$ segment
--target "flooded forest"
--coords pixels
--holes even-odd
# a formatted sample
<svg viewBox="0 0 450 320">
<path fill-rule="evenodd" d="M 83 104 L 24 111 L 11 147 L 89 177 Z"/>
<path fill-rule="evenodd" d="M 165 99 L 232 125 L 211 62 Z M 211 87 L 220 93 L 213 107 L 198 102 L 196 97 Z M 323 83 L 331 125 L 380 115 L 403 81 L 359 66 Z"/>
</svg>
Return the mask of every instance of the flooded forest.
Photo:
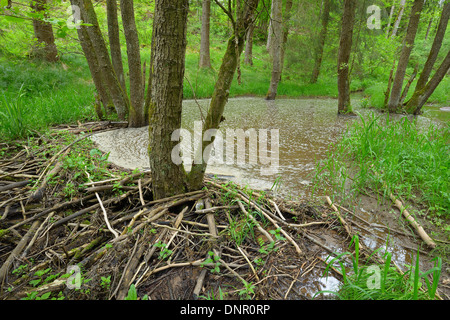
<svg viewBox="0 0 450 320">
<path fill-rule="evenodd" d="M 274 317 L 313 300 L 450 300 L 450 55 L 450 0 L 0 0 L 0 300 L 11 300 L 139 300 L 161 306 L 168 315 L 229 316 L 254 315 Z"/>
</svg>

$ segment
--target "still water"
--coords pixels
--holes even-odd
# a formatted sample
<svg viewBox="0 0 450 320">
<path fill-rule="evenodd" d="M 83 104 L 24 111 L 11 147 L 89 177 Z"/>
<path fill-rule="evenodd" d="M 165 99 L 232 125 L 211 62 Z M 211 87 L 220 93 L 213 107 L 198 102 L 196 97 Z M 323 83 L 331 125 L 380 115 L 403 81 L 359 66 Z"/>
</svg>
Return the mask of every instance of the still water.
<svg viewBox="0 0 450 320">
<path fill-rule="evenodd" d="M 249 161 L 249 144 L 247 138 L 246 157 L 244 163 L 238 163 L 236 148 L 234 161 L 230 163 L 208 165 L 207 172 L 227 177 L 242 185 L 247 185 L 256 189 L 271 189 L 276 181 L 281 194 L 294 198 L 303 198 L 308 195 L 309 186 L 311 182 L 317 162 L 325 158 L 332 144 L 336 142 L 346 129 L 348 124 L 358 121 L 358 117 L 337 116 L 337 101 L 333 99 L 278 99 L 274 101 L 267 101 L 262 98 L 234 98 L 229 100 L 224 113 L 225 120 L 221 124 L 220 131 L 225 139 L 228 130 L 241 129 L 245 132 L 251 129 L 268 131 L 268 154 L 271 158 L 271 137 L 270 130 L 277 129 L 279 133 L 278 170 L 268 175 L 260 169 L 268 166 L 261 163 L 260 156 L 256 164 Z M 148 139 L 148 128 L 123 129 L 97 134 L 93 138 L 101 150 L 110 153 L 109 160 L 118 165 L 132 169 L 136 168 L 149 169 L 149 163 L 147 151 Z M 182 127 L 189 131 L 194 138 L 195 122 L 200 120 L 205 116 L 210 100 L 185 100 L 183 106 Z M 450 113 L 437 108 L 427 107 L 423 116 L 416 117 L 419 124 L 428 124 L 432 118 L 440 121 L 450 121 Z M 354 100 L 355 110 L 363 114 L 373 112 L 366 109 L 358 109 L 358 102 Z M 261 145 L 259 143 L 257 147 L 259 153 Z M 186 167 L 189 170 L 190 161 Z"/>
</svg>

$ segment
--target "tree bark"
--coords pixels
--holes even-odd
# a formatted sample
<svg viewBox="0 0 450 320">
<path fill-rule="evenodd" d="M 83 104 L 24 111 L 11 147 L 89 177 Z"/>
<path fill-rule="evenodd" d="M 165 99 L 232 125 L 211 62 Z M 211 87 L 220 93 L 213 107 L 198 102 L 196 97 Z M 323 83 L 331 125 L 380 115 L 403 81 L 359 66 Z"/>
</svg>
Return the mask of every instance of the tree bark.
<svg viewBox="0 0 450 320">
<path fill-rule="evenodd" d="M 211 4 L 211 0 L 203 0 L 202 7 L 202 16 L 201 39 L 200 53 L 199 64 L 199 68 L 211 68 L 210 51 L 210 20 Z"/>
<path fill-rule="evenodd" d="M 125 120 L 129 109 L 129 103 L 128 98 L 122 89 L 114 71 L 110 57 L 98 23 L 97 17 L 91 0 L 71 0 L 72 5 L 77 5 L 80 9 L 81 16 L 84 22 L 91 24 L 86 29 L 93 46 L 98 62 L 101 71 L 106 85 L 109 91 L 117 113 L 120 120 Z"/>
<path fill-rule="evenodd" d="M 424 66 L 420 76 L 416 85 L 416 90 L 420 90 L 426 85 L 438 56 L 446 31 L 449 19 L 450 13 L 450 3 L 448 0 L 444 5 L 440 20 L 437 31 L 427 60 Z"/>
<path fill-rule="evenodd" d="M 325 44 L 327 33 L 330 14 L 330 0 L 324 0 L 324 6 L 322 14 L 322 26 L 319 37 L 319 41 L 315 51 L 315 62 L 313 71 L 310 83 L 316 83 L 318 79 L 323 58 L 323 52 Z"/>
<path fill-rule="evenodd" d="M 253 15 L 258 5 L 258 0 L 246 0 L 242 16 L 237 18 L 235 32 L 229 40 L 225 54 L 222 61 L 217 80 L 203 128 L 203 133 L 210 129 L 218 129 L 222 118 L 225 106 L 228 100 L 231 84 L 236 72 L 239 54 L 243 51 L 246 31 L 252 20 Z M 194 162 L 188 176 L 188 185 L 190 190 L 199 190 L 202 186 L 203 180 L 207 165 L 207 163 L 202 156 L 202 163 L 199 164 Z M 197 152 L 203 156 L 205 148 L 212 142 L 206 141 L 200 141 L 201 145 L 197 147 Z M 197 158 L 198 154 L 193 156 Z M 236 48 L 236 40 L 237 42 L 237 51 Z"/>
<path fill-rule="evenodd" d="M 43 57 L 46 61 L 50 62 L 54 62 L 59 61 L 59 57 L 56 45 L 52 26 L 49 22 L 45 22 L 43 19 L 39 18 L 40 19 L 33 19 L 33 23 L 34 35 L 37 40 L 37 46 L 34 47 L 32 51 L 32 55 L 36 57 Z M 33 11 L 34 12 L 40 14 L 45 18 L 48 18 L 48 14 L 46 10 L 47 4 L 47 0 L 32 0 L 30 5 Z"/>
<path fill-rule="evenodd" d="M 253 66 L 253 37 L 255 26 L 255 22 L 251 23 L 248 29 L 246 37 L 246 43 L 244 60 L 244 64 L 248 65 Z"/>
<path fill-rule="evenodd" d="M 414 94 L 408 102 L 406 106 L 406 110 L 408 113 L 417 115 L 420 114 L 422 108 L 450 69 L 450 49 L 444 60 L 434 75 L 430 80 L 425 87 L 419 90 L 415 90 Z"/>
<path fill-rule="evenodd" d="M 134 127 L 134 128 L 146 126 L 148 122 L 144 115 L 144 85 L 141 60 L 139 40 L 135 21 L 135 17 L 133 5 L 133 0 L 120 0 L 122 19 L 126 41 L 128 61 L 130 85 L 130 105 L 128 122 L 129 120 L 129 127 Z"/>
<path fill-rule="evenodd" d="M 272 52 L 272 38 L 274 30 L 273 29 L 273 23 L 272 25 L 273 19 L 274 5 L 276 0 L 275 1 L 271 0 L 271 11 L 269 17 L 268 38 L 267 36 L 266 50 L 267 50 L 271 56 Z"/>
<path fill-rule="evenodd" d="M 391 24 L 392 19 L 395 9 L 395 2 L 397 1 L 393 0 L 394 2 L 391 7 L 390 14 L 388 19 L 388 23 L 386 29 L 386 39 L 390 38 L 389 37 L 389 32 Z"/>
<path fill-rule="evenodd" d="M 154 59 L 152 71 L 152 95 L 151 100 L 152 108 L 149 133 L 149 148 L 150 166 L 152 174 L 152 186 L 154 198 L 158 199 L 185 192 L 186 188 L 185 180 L 186 176 L 183 164 L 176 165 L 171 158 L 172 151 L 178 142 L 171 141 L 172 133 L 181 127 L 183 84 L 185 68 L 185 62 L 187 19 L 189 7 L 189 0 L 155 0 L 155 15 L 153 24 L 154 46 Z"/>
<path fill-rule="evenodd" d="M 391 93 L 388 105 L 389 112 L 395 112 L 399 106 L 402 91 L 403 83 L 409 59 L 414 43 L 419 23 L 421 11 L 423 6 L 424 2 L 423 0 L 415 0 L 412 8 L 405 39 L 398 63 L 396 72 Z"/>
<path fill-rule="evenodd" d="M 349 66 L 349 62 L 352 46 L 353 29 L 355 17 L 356 5 L 356 0 L 344 0 L 344 11 L 342 21 L 338 59 L 338 114 L 348 113 L 350 110 L 350 101 Z"/>
<path fill-rule="evenodd" d="M 406 0 L 401 0 L 400 6 L 400 10 L 395 23 L 394 22 L 393 30 L 391 36 L 391 38 L 394 38 L 396 35 L 398 31 L 399 26 L 403 15 L 406 3 Z"/>
<path fill-rule="evenodd" d="M 110 47 L 111 57 L 113 67 L 119 82 L 123 91 L 126 93 L 127 89 L 125 83 L 124 71 L 123 66 L 121 50 L 119 26 L 118 21 L 117 0 L 107 0 L 106 4 L 107 8 L 107 15 L 108 35 Z"/>
<path fill-rule="evenodd" d="M 266 96 L 266 100 L 275 100 L 277 92 L 279 82 L 281 77 L 282 67 L 282 47 L 283 43 L 282 4 L 282 0 L 273 0 L 272 11 L 272 24 L 273 32 L 271 40 L 272 42 L 272 67 L 271 80 L 268 92 Z"/>
<path fill-rule="evenodd" d="M 293 4 L 293 0 L 286 0 L 284 16 L 283 17 L 283 37 L 282 41 L 281 62 L 281 69 L 282 69 L 281 73 L 283 72 L 284 66 L 286 47 L 288 39 L 289 33 L 289 25 L 291 17 L 291 12 Z M 280 74 L 280 80 L 278 81 L 281 81 L 282 77 Z"/>
<path fill-rule="evenodd" d="M 85 26 L 82 26 L 77 30 L 80 43 L 83 51 L 85 55 L 92 78 L 97 92 L 106 114 L 108 114 L 109 110 L 114 107 L 110 94 L 105 82 L 95 53 L 94 48 L 88 34 Z"/>
</svg>

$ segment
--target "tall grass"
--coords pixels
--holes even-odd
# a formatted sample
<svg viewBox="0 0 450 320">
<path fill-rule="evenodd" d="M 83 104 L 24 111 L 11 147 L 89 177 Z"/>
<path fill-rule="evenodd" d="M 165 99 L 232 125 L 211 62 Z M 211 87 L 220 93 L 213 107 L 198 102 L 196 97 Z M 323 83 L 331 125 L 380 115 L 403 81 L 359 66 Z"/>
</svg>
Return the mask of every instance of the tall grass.
<svg viewBox="0 0 450 320">
<path fill-rule="evenodd" d="M 0 111 L 0 133 L 4 134 L 6 138 L 13 139 L 24 137 L 29 131 L 28 126 L 25 121 L 25 116 L 26 112 L 22 103 L 22 98 L 23 94 L 20 89 L 18 95 L 12 99 L 8 99 L 4 94 L 3 97 L 3 107 Z"/>
<path fill-rule="evenodd" d="M 29 134 L 31 129 L 41 131 L 53 125 L 64 123 L 73 123 L 78 120 L 95 119 L 95 113 L 92 106 L 94 101 L 94 87 L 90 80 L 90 75 L 86 65 L 82 58 L 76 58 L 68 56 L 61 63 L 53 64 L 28 60 L 17 60 L 13 62 L 0 58 L 0 135 L 0 139 L 11 139 L 22 138 Z"/>
<path fill-rule="evenodd" d="M 358 236 L 354 236 L 350 245 L 354 244 L 355 253 L 345 252 L 337 255 L 328 261 L 324 272 L 327 277 L 332 266 L 338 263 L 343 280 L 338 291 L 319 291 L 316 295 L 323 293 L 332 293 L 342 300 L 433 300 L 435 299 L 442 268 L 442 261 L 439 257 L 435 258 L 435 266 L 426 272 L 420 272 L 419 257 L 419 252 L 417 252 L 414 266 L 407 266 L 407 271 L 403 273 L 399 272 L 396 268 L 391 265 L 391 253 L 385 250 L 382 255 L 385 264 L 360 264 L 359 249 L 359 240 Z M 350 256 L 352 263 L 352 267 L 345 266 L 345 256 Z M 381 252 L 384 248 L 380 248 L 371 255 L 371 257 Z M 426 284 L 426 290 L 419 290 L 423 285 L 424 289 Z M 432 278 L 430 283 L 429 275 Z"/>
<path fill-rule="evenodd" d="M 317 172 L 316 179 L 325 178 L 331 186 L 343 191 L 346 183 L 350 182 L 352 191 L 364 192 L 368 189 L 382 192 L 386 195 L 390 192 L 410 203 L 414 203 L 419 207 L 425 207 L 438 225 L 450 217 L 450 194 L 449 190 L 450 176 L 450 125 L 437 126 L 432 123 L 421 127 L 417 124 L 416 120 L 405 117 L 398 119 L 384 118 L 378 117 L 373 114 L 365 117 L 360 115 L 360 121 L 356 121 L 352 124 L 326 160 L 320 164 Z"/>
</svg>

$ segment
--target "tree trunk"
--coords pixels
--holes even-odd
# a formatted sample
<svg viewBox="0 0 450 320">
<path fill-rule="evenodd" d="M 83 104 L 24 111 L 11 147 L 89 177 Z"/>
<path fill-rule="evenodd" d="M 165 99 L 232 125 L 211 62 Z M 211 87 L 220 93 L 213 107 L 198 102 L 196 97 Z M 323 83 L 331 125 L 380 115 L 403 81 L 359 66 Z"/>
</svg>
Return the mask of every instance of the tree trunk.
<svg viewBox="0 0 450 320">
<path fill-rule="evenodd" d="M 424 2 L 423 0 L 414 0 L 414 3 L 411 12 L 410 18 L 403 47 L 400 56 L 394 80 L 389 102 L 388 107 L 389 112 L 396 112 L 396 110 L 399 106 L 402 91 L 403 83 L 409 59 L 414 43 L 420 19 L 420 15 Z"/>
<path fill-rule="evenodd" d="M 282 69 L 281 73 L 283 72 L 284 66 L 286 47 L 287 43 L 289 34 L 289 25 L 291 16 L 291 12 L 293 4 L 293 0 L 287 0 L 285 6 L 285 10 L 283 20 L 283 37 L 282 42 L 281 63 L 281 69 Z M 280 82 L 282 78 L 280 74 L 280 78 Z"/>
<path fill-rule="evenodd" d="M 120 0 L 122 19 L 126 41 L 130 84 L 130 96 L 129 123 L 129 127 L 142 127 L 148 125 L 148 119 L 145 119 L 144 112 L 144 85 L 141 60 L 139 40 L 135 21 L 135 17 L 133 5 L 133 0 Z"/>
<path fill-rule="evenodd" d="M 189 0 L 155 0 L 155 13 L 153 25 L 154 43 L 154 59 L 152 71 L 152 95 L 151 102 L 153 110 L 151 114 L 149 134 L 150 141 L 149 146 L 150 167 L 152 174 L 152 187 L 155 200 L 176 194 L 183 193 L 186 189 L 185 181 L 186 175 L 182 164 L 175 164 L 171 157 L 172 151 L 178 143 L 171 140 L 172 133 L 181 127 L 183 84 L 185 68 L 185 62 L 187 19 L 189 7 Z"/>
<path fill-rule="evenodd" d="M 272 52 L 272 38 L 274 30 L 273 29 L 273 21 L 274 17 L 273 16 L 274 8 L 274 4 L 275 4 L 277 0 L 271 0 L 271 9 L 269 17 L 268 38 L 267 36 L 266 50 L 267 50 L 271 56 Z"/>
<path fill-rule="evenodd" d="M 119 26 L 118 21 L 117 0 L 107 0 L 106 4 L 107 8 L 107 15 L 108 35 L 110 47 L 111 57 L 113 67 L 116 75 L 123 91 L 127 94 L 127 89 L 125 83 L 124 71 L 123 66 L 121 51 L 120 38 Z"/>
<path fill-rule="evenodd" d="M 393 29 L 391 36 L 391 38 L 394 38 L 396 36 L 402 17 L 404 12 L 406 1 L 407 0 L 401 0 L 400 6 L 400 10 L 396 21 L 394 24 Z"/>
<path fill-rule="evenodd" d="M 201 68 L 211 68 L 210 51 L 210 18 L 211 4 L 210 0 L 203 0 L 202 7 L 202 16 L 201 39 L 200 53 L 199 66 Z"/>
<path fill-rule="evenodd" d="M 33 23 L 34 35 L 37 40 L 37 46 L 33 48 L 32 55 L 36 57 L 43 57 L 46 61 L 50 62 L 54 62 L 59 61 L 59 58 L 55 42 L 52 25 L 48 22 L 45 22 L 44 19 L 49 17 L 46 11 L 47 4 L 47 0 L 32 0 L 31 5 L 32 11 L 43 16 L 41 17 L 43 18 L 33 19 Z"/>
<path fill-rule="evenodd" d="M 89 67 L 92 78 L 97 92 L 106 114 L 108 114 L 109 110 L 114 107 L 109 91 L 106 85 L 100 68 L 98 62 L 93 46 L 88 34 L 85 26 L 82 26 L 77 30 L 80 43 Z"/>
<path fill-rule="evenodd" d="M 391 7 L 390 14 L 388 19 L 388 23 L 386 29 L 386 39 L 390 38 L 389 37 L 389 32 L 392 20 L 393 14 L 395 10 L 395 2 L 397 1 L 393 0 L 394 2 Z"/>
<path fill-rule="evenodd" d="M 338 114 L 348 113 L 350 110 L 350 101 L 349 66 L 349 62 L 352 46 L 353 29 L 355 17 L 356 5 L 356 0 L 344 0 L 344 11 L 342 19 L 342 23 L 340 39 L 340 43 L 338 57 L 338 92 L 339 90 L 338 98 Z"/>
<path fill-rule="evenodd" d="M 248 65 L 253 66 L 253 35 L 255 27 L 255 22 L 251 23 L 248 29 L 246 37 L 246 43 L 244 60 L 244 64 Z"/>
<path fill-rule="evenodd" d="M 272 10 L 272 24 L 273 32 L 271 40 L 272 42 L 272 73 L 271 80 L 268 92 L 266 96 L 266 100 L 275 100 L 277 92 L 279 82 L 281 77 L 282 67 L 282 51 L 283 39 L 282 6 L 282 0 L 273 0 Z"/>
<path fill-rule="evenodd" d="M 112 65 L 108 51 L 100 29 L 95 11 L 91 0 L 71 0 L 72 5 L 77 5 L 80 9 L 81 16 L 84 22 L 90 24 L 86 29 L 95 51 L 99 66 L 102 72 L 106 87 L 108 88 L 117 113 L 120 120 L 125 120 L 127 114 L 129 109 L 129 103 L 128 98 L 122 89 L 114 71 Z"/>
<path fill-rule="evenodd" d="M 407 95 L 409 91 L 409 89 L 412 83 L 416 77 L 417 76 L 419 63 L 416 63 L 413 73 L 405 86 L 399 102 L 399 105 L 403 105 L 404 100 L 405 100 Z"/>
<path fill-rule="evenodd" d="M 319 41 L 315 51 L 315 62 L 313 71 L 310 83 L 316 83 L 318 79 L 322 62 L 323 56 L 323 52 L 326 38 L 327 34 L 329 20 L 330 14 L 330 0 L 324 0 L 324 6 L 322 14 L 322 26 L 319 37 Z"/>
<path fill-rule="evenodd" d="M 406 106 L 406 110 L 408 113 L 417 115 L 420 114 L 422 108 L 447 73 L 450 69 L 450 49 L 444 60 L 434 75 L 430 80 L 425 87 L 419 90 L 415 90 L 414 94 L 408 102 Z"/>
<path fill-rule="evenodd" d="M 253 15 L 257 8 L 259 0 L 246 0 L 243 15 L 237 19 L 236 23 L 235 34 L 229 39 L 226 51 L 222 61 L 217 80 L 203 128 L 203 133 L 210 129 L 218 129 L 221 121 L 226 103 L 227 103 L 232 82 L 236 72 L 239 54 L 243 51 L 246 31 L 252 20 Z M 207 165 L 207 163 L 202 156 L 202 163 L 192 163 L 192 168 L 188 176 L 188 183 L 190 190 L 199 190 L 202 186 L 203 180 Z M 201 145 L 197 149 L 198 153 L 193 156 L 197 159 L 199 154 L 203 156 L 205 148 L 212 142 L 204 141 L 200 141 Z M 237 42 L 237 51 L 236 48 L 236 40 Z"/>
<path fill-rule="evenodd" d="M 420 90 L 426 85 L 438 56 L 446 31 L 450 14 L 450 3 L 448 0 L 444 5 L 440 20 L 437 31 L 427 60 L 424 66 L 420 76 L 416 85 L 416 90 Z"/>
</svg>

